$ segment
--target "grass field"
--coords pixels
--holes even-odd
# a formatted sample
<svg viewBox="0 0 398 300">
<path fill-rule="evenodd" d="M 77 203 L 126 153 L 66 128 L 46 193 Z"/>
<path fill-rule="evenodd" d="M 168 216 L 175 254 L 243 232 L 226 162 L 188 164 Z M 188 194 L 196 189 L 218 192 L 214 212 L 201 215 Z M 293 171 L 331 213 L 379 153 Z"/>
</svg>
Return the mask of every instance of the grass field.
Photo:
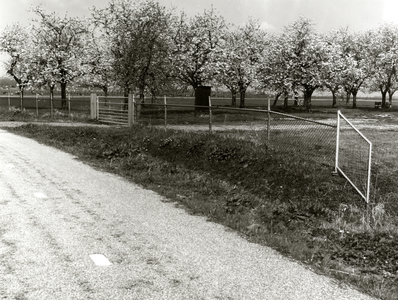
<svg viewBox="0 0 398 300">
<path fill-rule="evenodd" d="M 327 164 L 314 161 L 314 151 L 320 147 L 305 148 L 309 137 L 301 130 L 296 130 L 294 135 L 281 131 L 280 135 L 286 134 L 289 141 L 297 143 L 301 152 L 288 147 L 272 149 L 264 143 L 264 138 L 249 125 L 244 129 L 230 129 L 209 133 L 136 125 L 132 128 L 106 128 L 50 126 L 30 124 L 8 129 L 13 132 L 24 135 L 71 153 L 95 167 L 124 176 L 132 181 L 157 192 L 194 214 L 204 215 L 237 231 L 251 241 L 270 246 L 287 256 L 300 261 L 320 273 L 332 276 L 380 299 L 397 299 L 398 289 L 398 169 L 396 154 L 398 147 L 398 110 L 376 110 L 370 107 L 365 109 L 344 108 L 343 113 L 356 124 L 374 145 L 371 204 L 367 206 L 350 185 L 342 178 L 331 174 L 333 162 Z M 310 113 L 291 108 L 290 113 L 319 120 L 332 120 L 336 115 L 336 109 L 319 106 Z M 231 125 L 242 122 L 242 114 L 235 118 L 232 114 L 224 123 Z M 19 112 L 13 118 L 30 119 Z M 6 115 L 0 113 L 0 119 L 6 119 Z M 319 140 L 320 136 L 314 135 L 314 139 Z"/>
</svg>

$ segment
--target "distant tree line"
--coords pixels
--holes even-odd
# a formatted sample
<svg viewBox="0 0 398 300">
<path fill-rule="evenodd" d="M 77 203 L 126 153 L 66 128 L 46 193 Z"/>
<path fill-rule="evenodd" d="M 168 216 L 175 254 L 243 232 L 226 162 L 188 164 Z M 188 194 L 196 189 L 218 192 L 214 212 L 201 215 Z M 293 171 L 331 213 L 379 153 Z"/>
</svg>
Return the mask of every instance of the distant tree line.
<svg viewBox="0 0 398 300">
<path fill-rule="evenodd" d="M 336 106 L 338 97 L 343 97 L 356 108 L 356 97 L 359 91 L 380 92 L 382 97 L 382 107 L 389 106 L 397 89 L 398 39 L 398 25 L 386 23 L 374 29 L 362 32 L 352 32 L 345 28 L 337 29 L 324 34 L 318 33 L 312 21 L 302 17 L 285 27 L 279 35 L 264 31 L 257 20 L 249 19 L 243 26 L 228 25 L 223 17 L 213 8 L 190 18 L 184 13 L 176 14 L 173 9 L 167 9 L 154 0 L 112 0 L 105 9 L 93 7 L 89 18 L 61 17 L 55 13 L 48 13 L 40 6 L 30 9 L 38 18 L 26 28 L 17 23 L 9 25 L 0 35 L 0 50 L 10 56 L 6 64 L 7 72 L 17 83 L 22 95 L 25 89 L 33 89 L 45 86 L 53 92 L 56 85 L 61 88 L 61 98 L 65 101 L 67 87 L 76 85 L 101 88 L 106 95 L 109 91 L 120 90 L 126 95 L 131 92 L 138 93 L 143 103 L 147 94 L 154 98 L 171 90 L 184 89 L 189 86 L 195 89 L 203 85 L 224 86 L 231 92 L 233 105 L 245 106 L 245 95 L 249 87 L 275 95 L 274 104 L 281 97 L 287 107 L 289 98 L 302 96 L 307 109 L 311 109 L 311 98 L 314 91 L 329 90 L 334 99 L 331 105 Z"/>
</svg>

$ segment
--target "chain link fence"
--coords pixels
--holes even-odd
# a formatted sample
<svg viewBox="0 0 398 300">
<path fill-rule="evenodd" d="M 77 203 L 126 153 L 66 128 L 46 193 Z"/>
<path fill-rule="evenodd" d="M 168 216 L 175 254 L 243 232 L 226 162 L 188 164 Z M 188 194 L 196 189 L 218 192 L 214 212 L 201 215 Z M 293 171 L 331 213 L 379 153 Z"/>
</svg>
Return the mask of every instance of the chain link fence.
<svg viewBox="0 0 398 300">
<path fill-rule="evenodd" d="M 267 109 L 251 108 L 235 108 L 217 105 L 206 106 L 184 105 L 169 101 L 165 104 L 155 103 L 136 104 L 136 123 L 178 130 L 228 134 L 235 137 L 250 140 L 262 144 L 270 150 L 290 154 L 294 153 L 297 157 L 304 156 L 317 163 L 333 167 L 335 162 L 336 140 L 336 120 L 331 120 L 327 122 L 321 122 L 276 112 Z"/>
<path fill-rule="evenodd" d="M 271 112 L 269 147 L 280 152 L 293 152 L 299 156 L 312 160 L 319 164 L 323 164 L 332 167 L 335 163 L 336 139 L 336 127 L 335 120 L 331 121 L 335 124 L 300 118 L 275 112 Z"/>
</svg>

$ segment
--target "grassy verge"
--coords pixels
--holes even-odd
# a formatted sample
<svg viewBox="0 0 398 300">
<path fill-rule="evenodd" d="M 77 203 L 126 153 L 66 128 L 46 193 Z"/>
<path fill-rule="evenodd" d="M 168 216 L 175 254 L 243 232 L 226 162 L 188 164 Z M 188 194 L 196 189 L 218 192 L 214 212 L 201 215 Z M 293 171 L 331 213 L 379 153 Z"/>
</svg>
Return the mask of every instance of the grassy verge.
<svg viewBox="0 0 398 300">
<path fill-rule="evenodd" d="M 381 204 L 388 206 L 388 193 L 398 193 L 397 189 L 381 189 L 378 193 L 378 198 L 373 207 L 367 208 L 353 190 L 341 177 L 332 177 L 330 167 L 315 164 L 293 154 L 288 156 L 268 151 L 263 145 L 241 138 L 237 139 L 228 135 L 189 133 L 137 126 L 131 129 L 36 126 L 32 124 L 8 129 L 71 153 L 95 167 L 121 175 L 178 203 L 194 214 L 204 215 L 237 231 L 250 240 L 273 247 L 285 255 L 300 261 L 321 273 L 333 276 L 371 295 L 385 299 L 395 299 L 398 292 L 398 251 L 397 216 L 383 208 Z M 380 172 L 378 182 L 392 182 L 391 174 Z M 380 163 L 380 169 L 389 169 Z"/>
</svg>

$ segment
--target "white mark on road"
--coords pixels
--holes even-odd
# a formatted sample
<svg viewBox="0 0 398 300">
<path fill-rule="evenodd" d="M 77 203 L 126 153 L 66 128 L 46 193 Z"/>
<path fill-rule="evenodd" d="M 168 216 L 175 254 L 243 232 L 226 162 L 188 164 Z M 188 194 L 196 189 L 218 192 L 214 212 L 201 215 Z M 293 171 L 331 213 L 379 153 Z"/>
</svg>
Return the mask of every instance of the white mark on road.
<svg viewBox="0 0 398 300">
<path fill-rule="evenodd" d="M 101 254 L 91 254 L 90 257 L 96 265 L 101 266 L 106 266 L 111 265 L 110 261 L 103 255 Z"/>
<path fill-rule="evenodd" d="M 5 166 L 11 169 L 15 168 L 14 167 L 14 165 L 10 163 L 11 164 L 8 164 Z"/>
<path fill-rule="evenodd" d="M 34 196 L 37 198 L 46 198 L 48 197 L 44 194 L 39 192 L 38 193 L 34 193 Z"/>
</svg>

